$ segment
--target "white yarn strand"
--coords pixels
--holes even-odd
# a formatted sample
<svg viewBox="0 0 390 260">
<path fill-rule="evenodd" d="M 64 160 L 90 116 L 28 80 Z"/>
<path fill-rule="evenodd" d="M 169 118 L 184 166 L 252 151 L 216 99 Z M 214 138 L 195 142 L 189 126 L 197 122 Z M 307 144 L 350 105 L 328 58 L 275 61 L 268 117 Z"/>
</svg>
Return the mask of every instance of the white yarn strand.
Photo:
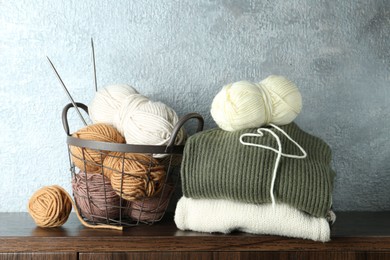
<svg viewBox="0 0 390 260">
<path fill-rule="evenodd" d="M 271 200 L 273 206 L 276 204 L 274 194 L 274 187 L 278 169 L 280 162 L 281 157 L 293 158 L 298 159 L 303 159 L 307 157 L 306 151 L 295 141 L 283 130 L 277 126 L 273 124 L 268 124 L 280 132 L 292 142 L 295 146 L 299 148 L 302 153 L 302 155 L 287 154 L 282 152 L 282 145 L 279 136 L 269 128 L 258 128 L 256 133 L 245 133 L 240 136 L 240 143 L 244 145 L 257 147 L 273 151 L 278 154 L 276 158 L 272 175 L 270 191 Z M 279 148 L 277 149 L 269 146 L 258 144 L 243 141 L 243 137 L 264 137 L 264 133 L 261 131 L 265 131 L 271 134 L 275 139 Z"/>
</svg>

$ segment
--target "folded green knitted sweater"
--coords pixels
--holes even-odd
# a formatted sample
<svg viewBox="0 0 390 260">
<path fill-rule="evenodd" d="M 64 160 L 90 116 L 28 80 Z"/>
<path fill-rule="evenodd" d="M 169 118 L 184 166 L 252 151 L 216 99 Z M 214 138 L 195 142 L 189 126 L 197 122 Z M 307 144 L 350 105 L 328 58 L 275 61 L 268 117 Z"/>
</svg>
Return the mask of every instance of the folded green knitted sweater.
<svg viewBox="0 0 390 260">
<path fill-rule="evenodd" d="M 184 196 L 192 198 L 227 199 L 249 203 L 259 204 L 271 202 L 270 191 L 272 174 L 277 156 L 275 152 L 257 147 L 247 146 L 240 143 L 240 136 L 245 133 L 256 133 L 257 129 L 248 129 L 229 132 L 218 129 L 212 129 L 195 134 L 188 139 L 185 145 L 181 170 L 182 187 Z M 306 151 L 307 157 L 303 159 L 281 157 L 275 181 L 274 194 L 276 201 L 288 204 L 317 217 L 325 217 L 332 204 L 332 197 L 333 181 L 335 174 L 330 165 L 331 159 L 331 149 L 324 141 L 301 130 L 294 122 L 280 127 Z M 270 129 L 280 137 L 283 153 L 294 154 L 302 154 L 296 146 L 277 130 L 271 127 Z M 278 148 L 276 140 L 270 133 L 265 132 L 263 137 L 245 137 L 245 141 Z"/>
</svg>

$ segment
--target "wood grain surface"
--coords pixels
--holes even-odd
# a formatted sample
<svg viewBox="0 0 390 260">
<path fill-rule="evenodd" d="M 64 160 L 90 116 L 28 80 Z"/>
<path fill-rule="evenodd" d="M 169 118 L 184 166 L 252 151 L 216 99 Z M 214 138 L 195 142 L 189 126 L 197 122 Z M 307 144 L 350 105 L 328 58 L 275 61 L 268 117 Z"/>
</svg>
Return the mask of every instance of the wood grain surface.
<svg viewBox="0 0 390 260">
<path fill-rule="evenodd" d="M 336 224 L 332 228 L 331 241 L 327 243 L 317 242 L 301 239 L 296 239 L 278 236 L 254 235 L 238 232 L 227 234 L 211 234 L 178 230 L 172 220 L 172 216 L 168 216 L 162 221 L 153 225 L 142 225 L 135 227 L 127 228 L 123 231 L 97 230 L 86 228 L 80 224 L 73 214 L 65 225 L 59 228 L 38 228 L 27 213 L 0 213 L 0 252 L 4 253 L 25 252 L 75 252 L 88 253 L 82 256 L 87 258 L 90 252 L 110 253 L 121 252 L 127 253 L 134 252 L 140 253 L 167 252 L 185 254 L 185 252 L 205 252 L 206 256 L 209 252 L 229 252 L 228 255 L 240 257 L 245 252 L 255 251 L 269 252 L 278 251 L 279 253 L 295 251 L 300 253 L 305 252 L 350 252 L 354 254 L 358 251 L 383 252 L 390 251 L 390 212 L 338 212 Z"/>
</svg>

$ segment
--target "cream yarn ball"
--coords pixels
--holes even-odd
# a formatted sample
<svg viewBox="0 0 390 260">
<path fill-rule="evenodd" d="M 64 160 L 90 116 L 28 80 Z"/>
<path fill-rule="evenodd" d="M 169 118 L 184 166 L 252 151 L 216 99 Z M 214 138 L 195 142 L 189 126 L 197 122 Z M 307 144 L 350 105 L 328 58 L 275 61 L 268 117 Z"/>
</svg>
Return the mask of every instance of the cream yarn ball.
<svg viewBox="0 0 390 260">
<path fill-rule="evenodd" d="M 146 97 L 140 94 L 130 85 L 111 85 L 101 89 L 96 93 L 94 98 L 88 107 L 90 117 L 94 123 L 104 123 L 113 125 L 125 138 L 127 144 L 158 145 L 166 145 L 169 141 L 174 127 L 178 121 L 178 117 L 175 111 L 164 103 L 151 101 Z M 178 134 L 175 141 L 176 145 L 184 143 L 185 134 L 182 128 Z M 158 154 L 153 157 L 164 157 Z"/>
<path fill-rule="evenodd" d="M 228 131 L 233 131 L 248 128 L 260 127 L 272 123 L 279 125 L 284 125 L 292 122 L 300 112 L 302 107 L 302 100 L 300 92 L 294 83 L 282 76 L 271 75 L 259 83 L 253 83 L 246 81 L 240 81 L 224 86 L 220 92 L 214 97 L 211 108 L 211 114 L 214 120 L 221 129 Z"/>
<path fill-rule="evenodd" d="M 211 108 L 211 114 L 214 120 L 221 129 L 228 131 L 233 131 L 235 130 L 256 127 L 262 122 L 267 121 L 267 111 L 263 95 L 256 84 L 246 81 L 234 82 L 223 87 L 221 91 L 214 97 Z"/>
<path fill-rule="evenodd" d="M 88 109 L 89 115 L 93 123 L 104 123 L 113 125 L 118 112 L 124 99 L 126 99 L 129 95 L 138 94 L 137 90 L 130 86 L 125 84 L 117 84 L 113 85 L 109 85 L 103 88 L 96 92 L 95 96 L 90 104 L 89 103 Z"/>
<path fill-rule="evenodd" d="M 269 122 L 277 125 L 283 125 L 291 123 L 298 115 L 301 111 L 302 107 L 302 99 L 301 94 L 299 90 L 295 84 L 283 76 L 271 75 L 265 79 L 260 82 L 260 85 L 264 87 L 267 91 L 271 97 L 272 103 L 272 120 Z"/>
<path fill-rule="evenodd" d="M 140 94 L 135 94 L 127 97 L 123 102 L 118 114 L 117 121 L 113 123 L 117 128 L 125 137 L 127 143 L 149 145 L 166 145 L 169 141 L 174 127 L 178 121 L 178 116 L 174 110 L 162 102 L 155 102 Z M 185 136 L 183 129 L 181 129 L 176 137 L 175 144 L 179 144 L 183 143 Z M 159 157 L 157 154 L 153 157 Z"/>
</svg>

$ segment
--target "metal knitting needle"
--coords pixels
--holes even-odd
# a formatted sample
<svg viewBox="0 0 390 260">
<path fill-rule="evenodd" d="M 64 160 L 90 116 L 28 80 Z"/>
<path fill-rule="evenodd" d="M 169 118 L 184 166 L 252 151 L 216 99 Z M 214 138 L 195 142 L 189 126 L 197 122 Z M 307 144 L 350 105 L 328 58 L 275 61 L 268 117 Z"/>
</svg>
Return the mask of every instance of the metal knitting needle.
<svg viewBox="0 0 390 260">
<path fill-rule="evenodd" d="M 93 66 L 94 80 L 95 90 L 97 93 L 97 83 L 96 70 L 95 55 L 94 47 L 93 38 L 91 38 L 92 55 Z"/>
<path fill-rule="evenodd" d="M 87 124 L 78 107 L 72 97 L 64 83 L 57 71 L 51 60 L 50 60 L 48 56 L 46 56 L 48 61 L 49 62 L 57 77 L 65 91 L 67 95 L 77 112 L 85 126 L 87 126 Z"/>
</svg>

